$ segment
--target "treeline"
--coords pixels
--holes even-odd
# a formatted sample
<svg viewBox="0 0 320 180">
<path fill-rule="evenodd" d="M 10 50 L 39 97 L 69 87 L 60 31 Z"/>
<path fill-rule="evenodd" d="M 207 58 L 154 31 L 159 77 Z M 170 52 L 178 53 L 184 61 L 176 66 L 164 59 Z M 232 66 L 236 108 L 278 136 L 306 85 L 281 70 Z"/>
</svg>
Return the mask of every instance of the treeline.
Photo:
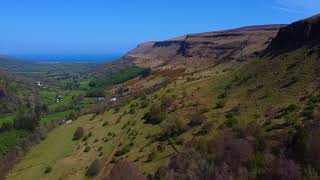
<svg viewBox="0 0 320 180">
<path fill-rule="evenodd" d="M 87 92 L 87 96 L 90 97 L 98 97 L 105 96 L 105 88 L 110 87 L 110 86 L 120 84 L 129 80 L 135 78 L 139 76 L 145 77 L 149 75 L 151 73 L 151 69 L 146 69 L 134 66 L 135 67 L 130 67 L 120 70 L 116 72 L 107 73 L 104 78 L 99 79 L 95 79 L 89 82 L 89 86 L 91 89 Z"/>
</svg>

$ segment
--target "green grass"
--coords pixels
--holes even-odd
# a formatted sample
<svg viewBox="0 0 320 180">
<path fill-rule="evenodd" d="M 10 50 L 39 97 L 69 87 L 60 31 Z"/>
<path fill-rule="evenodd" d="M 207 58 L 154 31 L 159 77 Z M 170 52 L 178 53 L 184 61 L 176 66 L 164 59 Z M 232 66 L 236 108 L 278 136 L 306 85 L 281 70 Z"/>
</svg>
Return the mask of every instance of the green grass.
<svg viewBox="0 0 320 180">
<path fill-rule="evenodd" d="M 43 103 L 50 104 L 55 102 L 56 100 L 57 92 L 53 90 L 47 90 L 43 91 L 40 91 L 40 96 L 42 104 Z"/>
<path fill-rule="evenodd" d="M 80 84 L 80 88 L 79 86 L 80 90 L 81 90 L 85 91 L 90 89 L 89 84 L 92 79 L 85 79 L 81 81 Z"/>
<path fill-rule="evenodd" d="M 71 169 L 65 169 L 65 165 L 68 167 L 69 163 L 61 164 L 60 163 L 61 167 L 57 167 L 58 161 L 69 156 L 75 152 L 77 142 L 72 141 L 73 134 L 77 127 L 82 123 L 86 122 L 92 116 L 90 115 L 84 116 L 79 119 L 71 124 L 62 126 L 53 130 L 52 132 L 48 134 L 47 138 L 38 145 L 32 148 L 30 152 L 25 156 L 21 162 L 17 164 L 10 174 L 7 179 L 17 180 L 21 179 L 25 180 L 46 179 L 59 179 L 61 172 L 57 171 L 57 168 L 60 168 L 66 174 L 68 170 L 71 171 Z M 44 173 L 46 167 L 51 166 L 53 167 L 52 173 L 47 174 Z"/>
<path fill-rule="evenodd" d="M 12 122 L 13 122 L 15 118 L 15 115 L 11 114 L 7 115 L 2 116 L 4 117 L 0 117 L 0 127 L 3 123 Z"/>
<path fill-rule="evenodd" d="M 54 113 L 52 114 L 47 115 L 42 118 L 41 119 L 41 123 L 48 123 L 58 120 L 64 119 L 73 111 L 71 110 L 66 110 L 68 111 Z"/>
<path fill-rule="evenodd" d="M 49 110 L 53 111 L 60 106 L 64 106 L 69 104 L 72 100 L 72 98 L 80 95 L 84 92 L 81 91 L 66 91 L 60 94 L 63 96 L 63 97 L 62 101 L 58 103 L 55 103 L 49 106 Z"/>
</svg>

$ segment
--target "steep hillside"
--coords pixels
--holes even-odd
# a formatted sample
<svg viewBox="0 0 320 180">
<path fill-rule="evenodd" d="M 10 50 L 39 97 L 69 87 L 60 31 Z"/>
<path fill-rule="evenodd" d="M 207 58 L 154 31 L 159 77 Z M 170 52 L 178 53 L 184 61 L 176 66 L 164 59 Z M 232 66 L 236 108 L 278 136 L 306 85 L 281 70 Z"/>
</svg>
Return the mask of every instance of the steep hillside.
<svg viewBox="0 0 320 180">
<path fill-rule="evenodd" d="M 316 45 L 320 43 L 320 14 L 319 14 L 312 17 L 294 23 L 288 26 L 281 28 L 278 34 L 273 40 L 271 44 L 268 48 L 268 51 L 279 52 L 284 51 L 288 51 L 293 50 L 306 45 L 313 46 L 311 45 Z"/>
<path fill-rule="evenodd" d="M 275 35 L 279 26 L 260 26 L 220 32 L 190 35 L 163 42 L 154 42 L 141 45 L 117 63 L 121 64 L 125 62 L 153 68 L 153 72 L 145 78 L 141 76 L 111 87 L 117 97 L 115 102 L 106 101 L 96 106 L 96 113 L 83 116 L 72 123 L 63 125 L 51 132 L 44 141 L 37 146 L 12 170 L 7 179 L 11 180 L 20 179 L 121 179 L 120 177 L 136 179 L 162 179 L 166 180 L 185 179 L 232 179 L 288 179 L 292 180 L 309 179 L 319 179 L 320 167 L 319 147 L 320 129 L 320 83 L 320 60 L 320 43 L 314 42 L 310 47 L 308 42 L 304 43 L 292 50 L 274 53 L 274 44 L 268 45 L 272 37 L 278 36 L 271 42 L 275 43 L 284 36 L 282 31 Z M 262 51 L 267 52 L 263 55 L 255 56 Z M 201 62 L 198 69 L 195 61 Z M 296 26 L 290 24 L 287 28 Z M 316 20 L 317 16 L 310 19 Z M 115 63 L 109 66 L 115 67 Z M 285 44 L 280 46 L 285 48 Z"/>
<path fill-rule="evenodd" d="M 37 99 L 37 92 L 35 88 L 32 80 L 19 76 L 14 75 L 5 71 L 0 71 L 0 113 L 11 113 L 16 111 L 18 107 L 23 106 L 34 106 Z"/>
</svg>

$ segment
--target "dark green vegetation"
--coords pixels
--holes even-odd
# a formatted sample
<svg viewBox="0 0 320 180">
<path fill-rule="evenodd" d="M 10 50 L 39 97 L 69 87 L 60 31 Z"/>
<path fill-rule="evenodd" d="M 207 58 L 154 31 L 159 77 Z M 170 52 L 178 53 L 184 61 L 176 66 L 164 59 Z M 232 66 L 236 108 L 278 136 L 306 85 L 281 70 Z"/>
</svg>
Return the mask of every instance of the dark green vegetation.
<svg viewBox="0 0 320 180">
<path fill-rule="evenodd" d="M 140 76 L 144 77 L 149 75 L 151 70 L 138 67 L 128 67 L 121 70 L 115 72 L 109 73 L 106 74 L 105 77 L 97 79 L 91 80 L 88 85 L 92 88 L 87 92 L 87 96 L 90 97 L 102 97 L 106 95 L 106 91 L 105 93 L 106 88 L 110 88 L 112 85 L 116 85 L 127 81 L 136 77 Z"/>
<path fill-rule="evenodd" d="M 10 131 L 4 132 L 0 134 L 0 154 L 3 155 L 4 155 L 12 151 L 12 149 L 14 149 L 18 147 L 18 146 L 22 144 L 23 140 L 30 135 L 30 132 L 29 132 L 25 130 L 14 130 Z"/>
<path fill-rule="evenodd" d="M 39 103 L 37 95 L 37 90 L 33 85 L 31 80 L 27 78 L 16 76 L 4 71 L 0 71 L 0 140 L 0 151 L 1 155 L 5 155 L 15 150 L 25 142 L 29 137 L 31 133 L 29 132 L 35 129 L 39 122 L 40 114 Z"/>
</svg>

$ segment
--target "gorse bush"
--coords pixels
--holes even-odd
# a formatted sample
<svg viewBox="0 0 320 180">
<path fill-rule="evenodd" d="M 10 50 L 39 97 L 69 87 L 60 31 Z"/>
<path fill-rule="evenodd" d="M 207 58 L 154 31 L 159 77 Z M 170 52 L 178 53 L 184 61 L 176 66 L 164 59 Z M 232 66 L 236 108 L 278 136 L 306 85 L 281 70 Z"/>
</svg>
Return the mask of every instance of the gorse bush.
<svg viewBox="0 0 320 180">
<path fill-rule="evenodd" d="M 160 104 L 161 104 L 160 106 L 161 110 L 165 111 L 166 110 L 171 106 L 174 100 L 173 97 L 167 96 L 165 96 L 161 98 L 161 100 Z"/>
<path fill-rule="evenodd" d="M 155 150 L 151 152 L 148 157 L 147 162 L 152 162 L 157 156 L 157 150 L 156 152 Z"/>
<path fill-rule="evenodd" d="M 89 147 L 91 146 L 86 146 L 84 150 L 84 152 L 89 152 L 91 148 Z"/>
<path fill-rule="evenodd" d="M 309 119 L 313 119 L 314 115 L 315 106 L 312 104 L 313 105 L 309 105 L 303 109 L 302 115 L 306 118 Z"/>
<path fill-rule="evenodd" d="M 225 105 L 226 104 L 225 101 L 220 101 L 216 103 L 216 107 L 214 108 L 218 109 L 223 108 Z"/>
<path fill-rule="evenodd" d="M 48 174 L 49 173 L 52 171 L 52 167 L 51 166 L 47 166 L 45 169 L 44 173 Z"/>
<path fill-rule="evenodd" d="M 228 113 L 228 115 L 227 113 L 225 117 L 228 119 L 225 121 L 226 126 L 229 128 L 235 128 L 238 124 L 238 120 L 234 115 L 233 113 Z"/>
<path fill-rule="evenodd" d="M 84 131 L 83 127 L 78 127 L 75 132 L 73 136 L 73 140 L 75 141 L 79 140 L 83 137 L 84 133 Z"/>
<path fill-rule="evenodd" d="M 158 124 L 160 123 L 165 119 L 166 115 L 161 109 L 159 105 L 154 104 L 150 109 L 150 111 L 144 114 L 143 118 L 145 121 L 145 123 L 150 124 Z"/>
<path fill-rule="evenodd" d="M 200 125 L 206 121 L 206 117 L 201 113 L 199 112 L 197 112 L 191 115 L 189 125 L 192 126 L 196 126 Z"/>
<path fill-rule="evenodd" d="M 160 131 L 161 138 L 165 139 L 178 136 L 186 130 L 186 126 L 185 125 L 181 120 L 175 119 L 165 120 L 161 125 L 161 133 Z"/>
<path fill-rule="evenodd" d="M 102 167 L 102 164 L 100 160 L 97 159 L 93 161 L 90 165 L 86 172 L 86 176 L 92 177 L 97 175 L 97 173 L 98 175 Z"/>
<path fill-rule="evenodd" d="M 105 121 L 102 126 L 106 126 L 110 124 L 109 123 L 108 121 Z"/>
<path fill-rule="evenodd" d="M 128 153 L 128 151 L 129 153 L 133 145 L 134 144 L 130 143 L 128 144 L 121 149 L 116 152 L 115 155 L 116 156 L 121 156 Z"/>
</svg>

